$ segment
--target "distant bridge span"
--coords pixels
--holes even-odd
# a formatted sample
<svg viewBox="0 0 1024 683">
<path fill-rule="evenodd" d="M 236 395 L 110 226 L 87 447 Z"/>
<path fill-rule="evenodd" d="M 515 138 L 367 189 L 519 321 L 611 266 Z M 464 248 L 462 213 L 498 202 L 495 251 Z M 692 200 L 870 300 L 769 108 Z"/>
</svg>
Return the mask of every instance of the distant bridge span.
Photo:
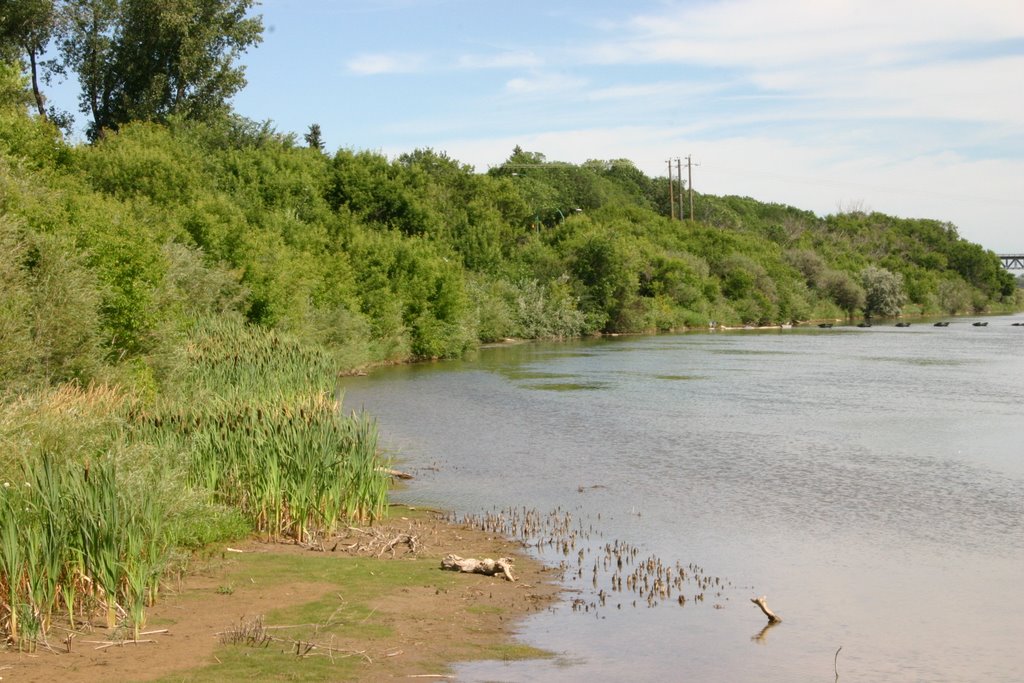
<svg viewBox="0 0 1024 683">
<path fill-rule="evenodd" d="M 1009 254 L 1005 255 L 999 255 L 1003 266 L 1008 270 L 1024 270 L 1024 254 Z"/>
</svg>

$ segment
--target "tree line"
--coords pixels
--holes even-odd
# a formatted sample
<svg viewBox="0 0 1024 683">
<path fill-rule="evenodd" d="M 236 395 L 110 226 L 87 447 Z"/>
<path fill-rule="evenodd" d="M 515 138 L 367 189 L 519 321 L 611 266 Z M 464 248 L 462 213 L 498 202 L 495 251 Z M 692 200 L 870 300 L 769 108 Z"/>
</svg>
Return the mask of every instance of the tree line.
<svg viewBox="0 0 1024 683">
<path fill-rule="evenodd" d="M 671 220 L 667 179 L 648 177 L 626 158 L 567 164 L 518 147 L 484 174 L 440 151 L 419 148 L 392 159 L 363 150 L 325 151 L 318 123 L 301 137 L 233 114 L 228 101 L 245 83 L 238 56 L 261 41 L 262 25 L 251 0 L 8 0 L 0 11 L 0 186 L 5 191 L 0 219 L 5 298 L 1 376 L 88 379 L 97 368 L 135 363 L 143 374 L 160 375 L 157 359 L 192 321 L 206 315 L 228 315 L 329 348 L 343 365 L 457 355 L 483 341 L 704 327 L 712 320 L 728 324 L 768 324 L 825 318 L 1002 310 L 1021 306 L 1015 282 L 991 252 L 960 238 L 952 224 L 853 211 L 822 217 L 796 208 L 731 196 L 696 195 L 696 214 L 685 222 Z M 47 106 L 41 83 L 72 74 L 81 85 L 80 112 L 88 117 L 89 144 L 68 144 L 59 130 L 70 114 Z M 68 295 L 54 298 L 45 288 L 62 287 Z"/>
<path fill-rule="evenodd" d="M 90 377 L 91 368 L 133 362 L 158 375 L 157 357 L 199 315 L 235 315 L 254 325 L 286 332 L 333 351 L 342 365 L 457 355 L 483 341 L 706 327 L 710 320 L 734 325 L 904 314 L 948 314 L 1019 307 L 1016 283 L 994 254 L 961 238 L 949 223 L 854 212 L 821 217 L 795 208 L 738 197 L 697 195 L 695 221 L 669 220 L 666 179 L 647 177 L 626 159 L 564 164 L 518 149 L 483 175 L 441 152 L 422 148 L 390 159 L 373 152 L 343 149 L 331 154 L 270 127 L 223 111 L 200 118 L 171 114 L 165 122 L 129 121 L 88 145 L 67 145 L 51 122 L 32 113 L 32 97 L 16 67 L 7 64 L 0 89 L 6 99 L 0 117 L 2 271 L 5 290 L 2 375 L 34 374 L 55 380 Z"/>
</svg>

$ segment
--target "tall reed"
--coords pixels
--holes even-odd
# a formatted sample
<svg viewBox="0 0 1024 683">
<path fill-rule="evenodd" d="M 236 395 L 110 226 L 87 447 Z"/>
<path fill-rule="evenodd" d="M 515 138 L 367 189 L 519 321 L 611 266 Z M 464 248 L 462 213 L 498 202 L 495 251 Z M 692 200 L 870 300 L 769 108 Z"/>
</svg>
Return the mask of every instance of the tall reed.
<svg viewBox="0 0 1024 683">
<path fill-rule="evenodd" d="M 249 519 L 252 528 L 272 537 L 288 536 L 303 541 L 332 531 L 344 520 L 372 520 L 386 513 L 388 480 L 378 453 L 376 423 L 365 414 L 341 415 L 335 373 L 330 355 L 276 333 L 225 320 L 198 323 L 185 350 L 184 362 L 167 380 L 169 388 L 146 404 L 113 387 L 81 387 L 72 384 L 41 391 L 5 404 L 0 413 L 0 471 L 6 479 L 0 491 L 0 632 L 27 650 L 46 640 L 55 616 L 64 612 L 72 629 L 81 620 L 101 614 L 108 629 L 127 624 L 137 636 L 158 593 L 160 579 L 176 540 L 165 522 L 176 514 L 159 482 L 174 481 L 174 499 L 193 498 L 202 491 L 208 512 L 233 505 Z"/>
<path fill-rule="evenodd" d="M 76 614 L 85 615 L 101 604 L 108 628 L 116 627 L 120 613 L 127 611 L 136 625 L 144 620 L 145 597 L 155 579 L 154 567 L 161 567 L 168 551 L 158 528 L 164 513 L 153 498 L 130 496 L 119 479 L 114 461 L 101 457 L 87 467 L 59 462 L 52 453 L 24 462 L 21 482 L 4 482 L 0 504 L 0 583 L 8 637 L 28 650 L 47 637 L 54 615 L 64 605 L 73 628 Z"/>
<path fill-rule="evenodd" d="M 207 492 L 210 501 L 239 507 L 256 529 L 271 537 L 289 536 L 302 541 L 313 535 L 329 533 L 344 519 L 372 520 L 386 512 L 388 479 L 377 449 L 377 423 L 365 415 L 341 416 L 337 402 L 337 375 L 330 355 L 278 333 L 220 319 L 199 324 L 193 332 L 178 383 L 189 390 L 188 399 L 175 398 L 138 417 L 139 427 L 147 433 L 146 439 L 176 437 L 185 456 L 189 485 Z"/>
</svg>

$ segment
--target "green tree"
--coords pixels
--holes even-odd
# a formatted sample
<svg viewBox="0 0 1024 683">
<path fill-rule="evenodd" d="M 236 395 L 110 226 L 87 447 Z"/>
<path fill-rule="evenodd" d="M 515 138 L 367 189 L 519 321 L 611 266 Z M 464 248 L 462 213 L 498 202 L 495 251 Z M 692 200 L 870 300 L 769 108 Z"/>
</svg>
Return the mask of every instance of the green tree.
<svg viewBox="0 0 1024 683">
<path fill-rule="evenodd" d="M 45 99 L 40 88 L 40 71 L 44 70 L 48 74 L 53 65 L 40 61 L 55 30 L 56 14 L 54 0 L 4 0 L 0 10 L 0 58 L 12 56 L 19 58 L 27 58 L 33 96 L 39 115 L 46 118 Z"/>
<path fill-rule="evenodd" d="M 856 310 L 862 308 L 865 303 L 865 291 L 847 272 L 830 270 L 825 272 L 821 277 L 821 288 L 834 303 L 846 312 L 848 316 L 852 316 Z"/>
<path fill-rule="evenodd" d="M 314 123 L 309 126 L 309 131 L 303 136 L 309 148 L 323 151 L 325 146 L 322 137 L 321 128 L 318 123 Z"/>
<path fill-rule="evenodd" d="M 875 315 L 892 316 L 899 315 L 905 299 L 902 276 L 886 269 L 874 266 L 869 266 L 861 272 L 861 279 L 865 294 L 864 313 L 867 318 Z"/>
<path fill-rule="evenodd" d="M 629 239 L 615 234 L 612 230 L 592 229 L 579 235 L 568 245 L 570 269 L 581 287 L 580 305 L 588 316 L 590 327 L 608 332 L 630 330 L 630 314 L 633 310 L 639 289 L 638 256 Z"/>
<path fill-rule="evenodd" d="M 971 288 L 959 278 L 954 276 L 939 283 L 937 294 L 939 304 L 943 310 L 952 315 L 969 309 L 972 303 L 972 295 Z"/>
<path fill-rule="evenodd" d="M 101 137 L 105 129 L 115 130 L 131 120 L 165 121 L 174 116 L 200 121 L 227 110 L 227 101 L 245 85 L 244 68 L 234 64 L 241 53 L 261 41 L 262 18 L 246 16 L 255 0 L 166 0 L 156 3 L 146 0 L 65 0 L 62 49 L 64 66 L 78 74 L 82 86 L 81 109 L 93 118 L 88 131 L 92 138 Z"/>
<path fill-rule="evenodd" d="M 67 70 L 77 74 L 80 84 L 79 106 L 81 111 L 91 116 L 92 120 L 89 130 L 90 137 L 102 136 L 103 124 L 109 117 L 114 91 L 113 57 L 116 20 L 118 8 L 117 0 L 67 0 L 62 4 L 61 17 L 62 28 L 60 49 L 62 65 Z"/>
<path fill-rule="evenodd" d="M 0 114 L 9 112 L 15 116 L 20 116 L 30 102 L 31 97 L 27 90 L 25 82 L 15 65 L 0 61 Z"/>
</svg>

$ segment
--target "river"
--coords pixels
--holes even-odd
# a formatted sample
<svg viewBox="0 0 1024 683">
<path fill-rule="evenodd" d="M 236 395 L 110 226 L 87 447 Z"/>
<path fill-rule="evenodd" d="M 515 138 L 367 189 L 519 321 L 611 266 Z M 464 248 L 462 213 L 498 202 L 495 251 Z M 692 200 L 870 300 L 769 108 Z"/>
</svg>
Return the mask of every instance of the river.
<svg viewBox="0 0 1024 683">
<path fill-rule="evenodd" d="M 380 369 L 367 377 L 345 379 L 345 409 L 364 408 L 378 417 L 385 442 L 416 477 L 397 499 L 472 514 L 510 507 L 561 510 L 594 535 L 579 541 L 587 559 L 548 550 L 538 551 L 548 563 L 568 562 L 570 595 L 563 603 L 524 622 L 521 640 L 557 653 L 550 661 L 467 663 L 456 670 L 461 681 L 835 681 L 958 681 L 1019 681 L 1024 674 L 1024 331 L 1020 315 L 987 318 L 987 328 L 958 319 L 945 329 L 929 325 L 815 328 L 608 338 L 555 344 L 522 344 L 481 350 L 473 359 Z M 695 566 L 719 581 L 698 601 L 698 585 L 683 586 L 684 606 L 672 595 L 652 606 L 629 591 L 611 591 L 605 605 L 592 608 L 609 575 L 592 579 L 590 569 L 606 543 L 628 544 L 668 565 Z M 749 598 L 763 594 L 784 621 L 762 633 L 766 620 Z"/>
</svg>

